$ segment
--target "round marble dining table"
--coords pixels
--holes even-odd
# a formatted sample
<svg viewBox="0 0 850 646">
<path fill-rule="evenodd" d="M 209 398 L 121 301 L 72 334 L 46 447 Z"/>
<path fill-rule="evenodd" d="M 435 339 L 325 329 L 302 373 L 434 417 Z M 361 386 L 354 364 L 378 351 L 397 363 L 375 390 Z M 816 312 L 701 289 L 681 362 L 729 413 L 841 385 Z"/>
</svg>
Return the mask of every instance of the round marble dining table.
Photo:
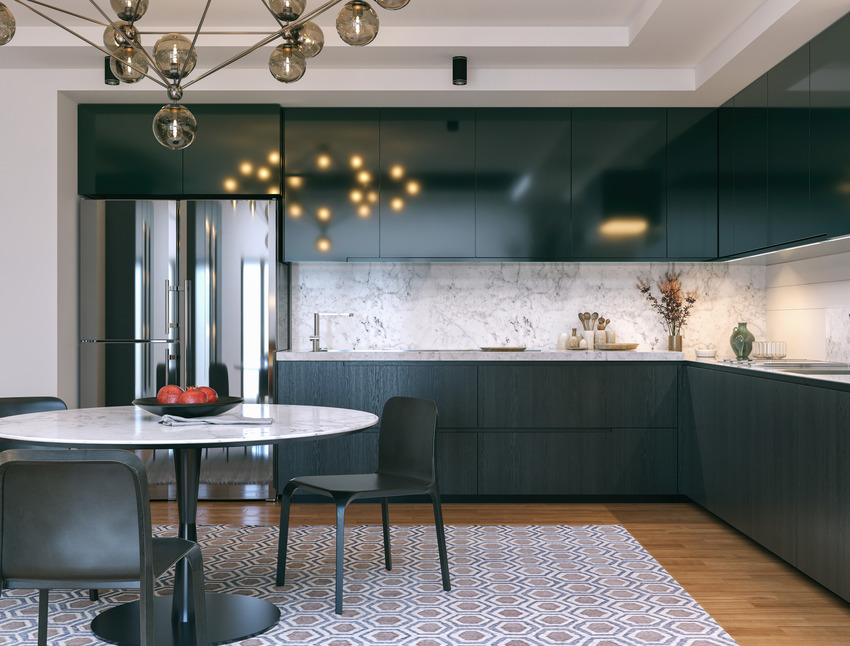
<svg viewBox="0 0 850 646">
<path fill-rule="evenodd" d="M 242 417 L 273 420 L 269 423 L 199 424 L 168 426 L 160 423 L 160 417 L 132 406 L 74 409 L 27 414 L 0 418 L 0 438 L 25 444 L 72 448 L 172 449 L 175 468 L 179 521 L 178 536 L 197 541 L 196 521 L 201 453 L 204 448 L 243 446 L 278 443 L 294 439 L 338 436 L 356 432 L 377 424 L 378 416 L 364 411 L 328 407 L 266 404 L 244 404 L 222 415 L 219 419 Z M 274 604 L 259 598 L 233 594 L 207 593 L 208 636 L 211 644 L 231 643 L 262 633 L 278 623 L 280 611 Z M 156 646 L 184 646 L 189 619 L 192 615 L 188 563 L 179 563 L 175 572 L 174 597 L 156 597 L 155 604 Z M 117 644 L 139 644 L 139 601 L 107 609 L 92 621 L 92 630 L 104 641 Z"/>
</svg>

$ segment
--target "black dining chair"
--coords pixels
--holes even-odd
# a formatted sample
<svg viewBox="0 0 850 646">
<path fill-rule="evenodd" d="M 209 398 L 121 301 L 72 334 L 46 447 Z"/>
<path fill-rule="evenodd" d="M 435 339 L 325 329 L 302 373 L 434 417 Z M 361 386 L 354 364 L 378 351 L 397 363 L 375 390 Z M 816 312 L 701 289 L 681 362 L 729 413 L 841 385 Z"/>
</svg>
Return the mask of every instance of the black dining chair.
<svg viewBox="0 0 850 646">
<path fill-rule="evenodd" d="M 61 399 L 57 397 L 47 396 L 27 396 L 23 397 L 0 397 L 0 418 L 5 417 L 24 414 L 57 410 L 63 410 L 67 409 L 65 402 Z M 22 445 L 17 445 L 5 440 L 0 439 L 0 451 L 13 447 L 22 448 Z"/>
<path fill-rule="evenodd" d="M 435 463 L 435 444 L 438 415 L 436 404 L 430 400 L 405 397 L 392 397 L 384 406 L 380 422 L 377 471 L 368 474 L 326 475 L 296 477 L 288 481 L 283 490 L 281 500 L 281 511 L 276 586 L 284 586 L 288 538 L 289 515 L 292 495 L 298 488 L 333 497 L 336 507 L 336 567 L 335 614 L 342 614 L 344 523 L 345 508 L 354 500 L 361 498 L 381 498 L 385 569 L 392 570 L 388 512 L 388 497 L 427 493 L 433 504 L 443 589 L 447 591 L 451 590 L 445 536 Z"/>
<path fill-rule="evenodd" d="M 194 616 L 195 644 L 207 645 L 204 581 L 201 550 L 195 542 L 180 538 L 152 538 L 147 482 L 144 465 L 134 453 L 120 450 L 11 449 L 0 454 L 0 589 L 39 589 L 38 645 L 45 646 L 47 642 L 48 592 L 52 589 L 133 588 L 140 590 L 140 646 L 154 646 L 154 581 L 185 556 L 189 564 Z"/>
</svg>

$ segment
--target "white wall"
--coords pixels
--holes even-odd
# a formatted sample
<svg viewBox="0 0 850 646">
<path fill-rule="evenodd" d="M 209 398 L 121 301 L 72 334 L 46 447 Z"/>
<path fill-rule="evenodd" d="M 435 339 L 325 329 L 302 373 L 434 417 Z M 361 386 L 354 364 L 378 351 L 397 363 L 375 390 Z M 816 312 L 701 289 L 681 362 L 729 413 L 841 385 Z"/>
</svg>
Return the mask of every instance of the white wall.
<svg viewBox="0 0 850 646">
<path fill-rule="evenodd" d="M 824 359 L 850 362 L 850 253 L 844 252 L 821 257 L 794 261 L 766 267 L 767 334 L 771 338 L 766 340 L 786 341 L 788 345 L 788 356 L 795 358 Z"/>
<path fill-rule="evenodd" d="M 59 394 L 58 349 L 59 235 L 57 223 L 59 218 L 57 137 L 58 119 L 57 93 L 46 72 L 24 71 L 0 71 L 0 87 L 4 88 L 4 99 L 0 104 L 4 169 L 0 176 L 0 270 L 0 301 L 2 308 L 0 319 L 0 396 L 37 395 L 55 395 Z"/>
</svg>

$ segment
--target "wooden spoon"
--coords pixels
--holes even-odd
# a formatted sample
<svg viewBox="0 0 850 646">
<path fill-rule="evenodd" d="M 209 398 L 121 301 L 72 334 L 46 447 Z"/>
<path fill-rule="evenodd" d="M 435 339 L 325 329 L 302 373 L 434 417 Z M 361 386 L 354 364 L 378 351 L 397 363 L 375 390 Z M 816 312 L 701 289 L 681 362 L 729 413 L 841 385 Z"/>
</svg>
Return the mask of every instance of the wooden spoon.
<svg viewBox="0 0 850 646">
<path fill-rule="evenodd" d="M 588 330 L 591 328 L 589 328 L 587 323 L 590 319 L 591 315 L 588 311 L 583 314 L 583 324 L 584 330 Z"/>
<path fill-rule="evenodd" d="M 597 312 L 592 313 L 592 319 L 590 329 L 593 329 L 599 316 Z"/>
</svg>

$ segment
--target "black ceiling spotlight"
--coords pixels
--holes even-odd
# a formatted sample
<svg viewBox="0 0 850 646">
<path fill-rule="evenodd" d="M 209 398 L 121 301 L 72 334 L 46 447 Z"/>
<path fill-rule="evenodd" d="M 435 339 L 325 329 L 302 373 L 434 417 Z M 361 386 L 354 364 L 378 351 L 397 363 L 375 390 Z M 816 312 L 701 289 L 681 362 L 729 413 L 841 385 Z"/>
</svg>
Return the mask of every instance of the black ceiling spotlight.
<svg viewBox="0 0 850 646">
<path fill-rule="evenodd" d="M 104 81 L 106 85 L 115 86 L 119 85 L 119 81 L 118 77 L 114 74 L 111 68 L 110 62 L 111 56 L 106 56 L 105 60 Z"/>
<path fill-rule="evenodd" d="M 456 56 L 452 58 L 453 85 L 467 85 L 467 58 L 464 56 Z"/>
</svg>

